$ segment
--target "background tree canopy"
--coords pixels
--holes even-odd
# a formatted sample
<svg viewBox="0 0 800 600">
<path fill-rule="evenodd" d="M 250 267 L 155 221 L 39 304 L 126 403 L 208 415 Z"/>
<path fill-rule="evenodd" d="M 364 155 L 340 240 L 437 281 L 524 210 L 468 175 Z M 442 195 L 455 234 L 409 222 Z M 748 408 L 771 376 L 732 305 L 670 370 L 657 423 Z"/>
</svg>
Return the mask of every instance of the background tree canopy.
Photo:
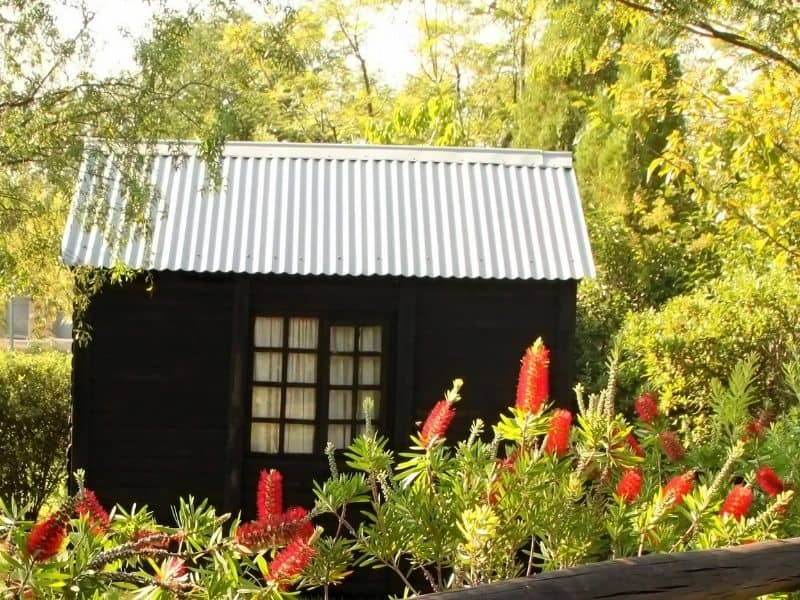
<svg viewBox="0 0 800 600">
<path fill-rule="evenodd" d="M 573 151 L 599 270 L 599 279 L 580 285 L 578 374 L 600 386 L 604 359 L 617 335 L 635 366 L 626 382 L 632 387 L 665 382 L 658 360 L 677 365 L 664 344 L 656 354 L 643 338 L 674 328 L 677 306 L 723 314 L 740 292 L 755 306 L 781 306 L 796 289 L 800 232 L 800 7 L 794 3 L 744 0 L 700 4 L 690 0 L 339 0 L 239 6 L 236 1 L 214 1 L 184 12 L 156 6 L 151 30 L 136 43 L 136 62 L 110 75 L 99 75 L 90 60 L 96 50 L 90 10 L 78 2 L 83 27 L 69 37 L 57 27 L 57 0 L 0 0 L 0 167 L 0 288 L 5 296 L 20 292 L 66 307 L 72 300 L 71 279 L 57 261 L 60 234 L 87 136 L 103 139 L 101 151 L 115 155 L 133 192 L 126 223 L 142 227 L 150 193 L 141 183 L 138 149 L 159 139 L 201 139 L 206 159 L 213 161 L 225 139 L 533 147 Z M 398 87 L 384 82 L 364 44 L 369 28 L 389 10 L 404 10 L 417 25 L 417 66 Z M 728 344 L 737 333 L 723 328 L 725 341 L 711 348 L 714 376 L 726 378 Z M 689 372 L 675 375 L 687 384 L 675 398 L 706 393 Z M 774 334 L 789 341 L 794 325 L 784 319 Z M 770 385 L 782 375 L 767 364 L 762 380 Z M 85 217 L 103 220 L 99 205 Z M 687 340 L 680 352 L 695 351 Z"/>
</svg>

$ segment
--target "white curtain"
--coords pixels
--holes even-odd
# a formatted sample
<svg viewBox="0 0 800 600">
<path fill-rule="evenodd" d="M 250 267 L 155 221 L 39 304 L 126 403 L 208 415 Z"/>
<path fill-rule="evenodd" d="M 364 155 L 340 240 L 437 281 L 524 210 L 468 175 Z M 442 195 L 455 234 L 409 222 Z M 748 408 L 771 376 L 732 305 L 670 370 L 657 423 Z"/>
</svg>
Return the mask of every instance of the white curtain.
<svg viewBox="0 0 800 600">
<path fill-rule="evenodd" d="M 380 357 L 374 356 L 363 356 L 359 358 L 359 372 L 358 381 L 359 385 L 380 385 Z"/>
<path fill-rule="evenodd" d="M 292 383 L 316 383 L 316 362 L 317 358 L 315 354 L 302 353 L 291 353 L 288 355 L 287 376 L 287 382 Z"/>
<path fill-rule="evenodd" d="M 316 349 L 318 344 L 318 320 L 314 318 L 291 318 L 289 322 L 289 347 L 300 349 Z"/>
<path fill-rule="evenodd" d="M 270 347 L 279 348 L 283 346 L 283 317 L 257 317 L 255 321 L 254 342 L 256 347 Z"/>
<path fill-rule="evenodd" d="M 351 442 L 351 426 L 344 424 L 330 424 L 328 427 L 328 441 L 334 444 L 335 448 L 344 448 Z"/>
<path fill-rule="evenodd" d="M 342 355 L 332 355 L 330 358 L 330 374 L 329 383 L 332 385 L 352 385 L 353 381 L 354 362 L 352 356 Z"/>
<path fill-rule="evenodd" d="M 313 442 L 314 426 L 302 424 L 285 424 L 284 439 L 284 451 L 287 453 L 311 453 L 313 449 Z"/>
<path fill-rule="evenodd" d="M 315 388 L 288 388 L 286 391 L 286 418 L 292 419 L 315 420 Z"/>
<path fill-rule="evenodd" d="M 279 352 L 257 352 L 255 356 L 253 379 L 258 382 L 271 382 L 280 383 L 282 380 L 282 354 Z"/>
<path fill-rule="evenodd" d="M 270 453 L 274 454 L 278 452 L 279 430 L 279 425 L 276 423 L 251 423 L 251 451 L 255 452 Z"/>
<path fill-rule="evenodd" d="M 281 389 L 274 387 L 254 387 L 252 397 L 252 416 L 256 418 L 279 418 L 280 414 L 280 407 Z"/>
<path fill-rule="evenodd" d="M 329 418 L 334 419 L 348 419 L 352 418 L 352 392 L 348 390 L 330 390 L 329 395 Z"/>
<path fill-rule="evenodd" d="M 382 330 L 381 326 L 367 326 L 360 328 L 359 337 L 359 350 L 366 352 L 381 352 Z"/>
<path fill-rule="evenodd" d="M 332 326 L 330 329 L 330 350 L 333 352 L 353 352 L 354 348 L 355 328 L 348 326 Z"/>
</svg>

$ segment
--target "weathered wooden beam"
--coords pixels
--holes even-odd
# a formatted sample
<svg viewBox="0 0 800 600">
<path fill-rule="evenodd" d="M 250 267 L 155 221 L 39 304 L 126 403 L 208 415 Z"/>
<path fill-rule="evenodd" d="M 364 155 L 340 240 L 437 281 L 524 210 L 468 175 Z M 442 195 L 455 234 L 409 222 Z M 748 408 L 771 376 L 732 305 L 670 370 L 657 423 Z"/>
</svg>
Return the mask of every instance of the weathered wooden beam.
<svg viewBox="0 0 800 600">
<path fill-rule="evenodd" d="M 747 599 L 770 593 L 800 590 L 800 537 L 784 540 L 750 544 L 731 548 L 673 554 L 657 554 L 598 563 L 489 584 L 484 586 L 425 595 L 426 600 L 444 599 L 448 600 L 478 598 L 482 600 L 524 600 L 556 599 L 560 600 L 621 599 L 672 600 Z"/>
</svg>

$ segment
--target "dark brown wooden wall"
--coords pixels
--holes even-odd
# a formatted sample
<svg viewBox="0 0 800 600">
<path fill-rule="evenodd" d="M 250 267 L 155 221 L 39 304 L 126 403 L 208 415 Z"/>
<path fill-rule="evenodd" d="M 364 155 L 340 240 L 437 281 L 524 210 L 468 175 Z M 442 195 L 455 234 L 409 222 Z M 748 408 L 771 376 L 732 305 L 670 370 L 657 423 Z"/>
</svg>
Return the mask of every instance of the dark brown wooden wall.
<svg viewBox="0 0 800 600">
<path fill-rule="evenodd" d="M 551 379 L 551 398 L 561 406 L 572 406 L 572 337 L 574 333 L 574 287 L 571 283 L 471 281 L 458 281 L 422 286 L 418 289 L 416 312 L 415 375 L 414 397 L 416 420 L 424 419 L 429 409 L 456 376 L 463 378 L 462 401 L 458 407 L 452 429 L 453 437 L 465 436 L 473 420 L 479 416 L 485 421 L 487 432 L 497 422 L 499 413 L 514 404 L 520 360 L 526 347 L 538 336 L 542 337 L 553 353 Z"/>
<path fill-rule="evenodd" d="M 89 483 L 105 502 L 149 504 L 163 517 L 181 494 L 208 498 L 225 511 L 243 508 L 247 518 L 253 514 L 256 479 L 260 468 L 278 468 L 284 472 L 286 503 L 310 504 L 312 480 L 326 477 L 325 458 L 304 456 L 280 457 L 247 454 L 251 329 L 252 315 L 333 311 L 341 314 L 371 312 L 387 319 L 395 355 L 390 357 L 390 410 L 385 427 L 395 446 L 407 444 L 407 437 L 456 376 L 464 379 L 463 401 L 452 429 L 453 438 L 464 435 L 475 416 L 485 418 L 488 430 L 500 411 L 513 404 L 519 361 L 525 348 L 540 334 L 552 349 L 551 396 L 561 405 L 571 405 L 571 374 L 575 305 L 575 282 L 417 279 L 207 275 L 159 272 L 152 293 L 147 293 L 143 282 L 108 290 L 94 300 L 89 317 L 95 333 L 89 348 L 76 353 L 74 388 L 75 420 L 73 466 L 87 467 Z"/>
<path fill-rule="evenodd" d="M 73 466 L 87 469 L 88 483 L 108 506 L 115 501 L 125 506 L 148 504 L 162 519 L 169 519 L 171 506 L 182 496 L 206 497 L 219 506 L 223 499 L 224 451 L 227 433 L 231 335 L 232 283 L 218 278 L 211 286 L 205 277 L 159 277 L 151 294 L 141 281 L 124 288 L 112 287 L 93 301 L 89 318 L 93 328 L 93 340 L 87 349 L 78 351 L 75 358 Z"/>
</svg>

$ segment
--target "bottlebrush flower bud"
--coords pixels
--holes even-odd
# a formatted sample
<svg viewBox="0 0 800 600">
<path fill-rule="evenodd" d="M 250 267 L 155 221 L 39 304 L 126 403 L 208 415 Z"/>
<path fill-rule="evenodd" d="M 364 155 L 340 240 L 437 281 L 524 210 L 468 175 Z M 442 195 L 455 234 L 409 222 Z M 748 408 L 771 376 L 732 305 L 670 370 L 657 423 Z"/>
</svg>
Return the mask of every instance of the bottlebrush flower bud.
<svg viewBox="0 0 800 600">
<path fill-rule="evenodd" d="M 423 426 L 419 439 L 423 446 L 427 447 L 436 440 L 443 438 L 455 414 L 454 408 L 448 401 L 443 399 L 436 404 L 429 414 Z"/>
<path fill-rule="evenodd" d="M 167 549 L 170 544 L 171 536 L 168 534 L 146 529 L 142 529 L 135 532 L 131 537 L 131 541 L 143 547 L 148 548 Z"/>
<path fill-rule="evenodd" d="M 549 351 L 539 337 L 532 346 L 527 349 L 521 361 L 521 367 L 519 372 L 516 396 L 516 408 L 531 413 L 538 413 L 549 394 Z"/>
<path fill-rule="evenodd" d="M 649 424 L 653 423 L 657 418 L 659 413 L 657 403 L 657 394 L 650 392 L 643 392 L 635 401 L 635 409 L 642 421 Z"/>
<path fill-rule="evenodd" d="M 644 451 L 633 434 L 631 433 L 627 435 L 626 441 L 631 450 L 636 456 L 640 457 L 644 457 L 645 453 Z"/>
<path fill-rule="evenodd" d="M 680 504 L 685 496 L 691 492 L 695 475 L 694 471 L 688 471 L 672 478 L 663 489 L 663 494 L 664 498 L 671 496 L 673 505 Z"/>
<path fill-rule="evenodd" d="M 773 497 L 775 497 L 786 489 L 784 482 L 780 478 L 770 466 L 763 466 L 756 472 L 756 480 L 759 486 L 764 492 Z"/>
<path fill-rule="evenodd" d="M 269 566 L 269 577 L 270 581 L 278 583 L 283 589 L 290 580 L 300 574 L 308 565 L 316 553 L 315 549 L 307 544 L 306 540 L 295 540 L 277 554 Z"/>
<path fill-rule="evenodd" d="M 38 562 L 43 562 L 53 557 L 59 552 L 67 534 L 66 515 L 59 512 L 49 516 L 34 525 L 28 535 L 27 542 L 27 551 L 28 555 L 33 557 Z"/>
<path fill-rule="evenodd" d="M 738 520 L 747 514 L 751 506 L 753 493 L 751 488 L 741 484 L 736 484 L 728 494 L 724 502 L 720 514 L 723 516 L 728 515 Z"/>
<path fill-rule="evenodd" d="M 552 454 L 559 455 L 565 454 L 569 449 L 570 430 L 572 423 L 572 414 L 569 410 L 563 409 L 556 409 L 551 417 L 545 445 L 545 451 Z"/>
<path fill-rule="evenodd" d="M 675 433 L 669 429 L 659 434 L 659 441 L 664 452 L 671 462 L 677 462 L 681 460 L 685 457 L 685 450 L 683 446 Z"/>
<path fill-rule="evenodd" d="M 257 489 L 257 499 L 256 504 L 258 521 L 263 523 L 269 521 L 273 521 L 280 520 L 283 512 L 282 503 L 282 476 L 279 471 L 272 469 L 268 471 L 265 469 L 260 472 L 260 477 Z"/>
<path fill-rule="evenodd" d="M 110 521 L 108 513 L 104 509 L 96 497 L 95 492 L 84 488 L 78 495 L 75 507 L 77 513 L 82 516 L 86 516 L 87 520 L 92 532 L 97 535 L 103 535 L 108 529 Z"/>
<path fill-rule="evenodd" d="M 622 475 L 618 483 L 616 490 L 616 495 L 620 497 L 625 503 L 631 503 L 637 499 L 641 491 L 643 480 L 642 473 L 637 469 L 627 469 Z"/>
</svg>

